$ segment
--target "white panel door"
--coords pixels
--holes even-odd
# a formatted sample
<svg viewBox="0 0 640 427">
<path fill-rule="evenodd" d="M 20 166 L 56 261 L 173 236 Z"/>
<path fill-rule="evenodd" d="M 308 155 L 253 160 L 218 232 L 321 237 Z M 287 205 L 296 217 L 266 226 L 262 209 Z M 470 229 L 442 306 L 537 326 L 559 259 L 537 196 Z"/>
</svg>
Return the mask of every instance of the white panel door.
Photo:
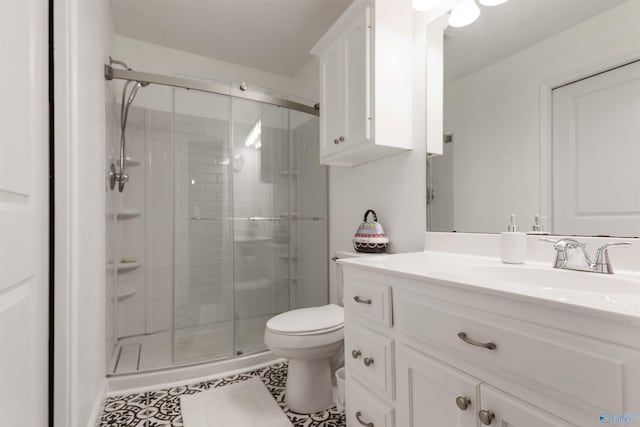
<svg viewBox="0 0 640 427">
<path fill-rule="evenodd" d="M 320 112 L 320 149 L 322 157 L 331 155 L 339 151 L 341 146 L 339 138 L 343 132 L 343 102 L 342 75 L 341 70 L 342 64 L 341 57 L 340 40 L 337 40 L 320 58 L 320 85 L 321 89 Z"/>
<path fill-rule="evenodd" d="M 640 156 L 640 61 L 632 64 L 553 90 L 553 232 L 559 234 L 632 236 L 640 236 L 640 170 L 638 163 Z"/>
<path fill-rule="evenodd" d="M 342 41 L 343 46 L 344 82 L 344 105 L 345 105 L 343 142 L 344 146 L 349 148 L 367 141 L 371 140 L 371 51 L 370 28 L 370 10 L 368 6 L 353 22 L 345 32 Z"/>
<path fill-rule="evenodd" d="M 48 76 L 47 47 L 48 43 L 47 2 L 35 0 L 0 0 L 0 426 L 42 427 L 47 425 L 48 413 L 48 344 L 48 109 L 47 88 Z"/>
<path fill-rule="evenodd" d="M 439 426 L 456 427 L 477 427 L 477 413 L 479 409 L 480 381 L 443 363 L 401 345 L 398 351 L 398 401 L 400 406 L 398 413 L 398 425 L 405 427 Z"/>
<path fill-rule="evenodd" d="M 493 415 L 490 425 L 494 425 L 504 427 L 576 427 L 575 425 L 553 416 L 539 409 L 485 384 L 481 384 L 481 411 L 485 411 Z M 481 425 L 486 424 L 482 421 Z"/>
</svg>

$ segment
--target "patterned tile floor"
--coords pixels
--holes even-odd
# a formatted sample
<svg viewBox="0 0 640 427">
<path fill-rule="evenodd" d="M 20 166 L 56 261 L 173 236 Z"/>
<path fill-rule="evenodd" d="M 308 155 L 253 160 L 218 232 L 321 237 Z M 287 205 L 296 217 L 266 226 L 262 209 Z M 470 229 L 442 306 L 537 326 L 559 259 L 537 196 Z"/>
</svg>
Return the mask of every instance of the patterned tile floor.
<svg viewBox="0 0 640 427">
<path fill-rule="evenodd" d="M 287 362 L 281 362 L 266 367 L 244 373 L 186 386 L 174 387 L 150 392 L 110 397 L 106 399 L 105 406 L 100 421 L 99 427 L 183 427 L 180 405 L 180 395 L 191 394 L 243 381 L 256 376 L 260 377 L 277 402 L 295 427 L 342 427 L 346 425 L 344 413 L 337 411 L 335 407 L 330 410 L 309 415 L 298 414 L 290 410 L 284 402 L 287 371 Z"/>
</svg>

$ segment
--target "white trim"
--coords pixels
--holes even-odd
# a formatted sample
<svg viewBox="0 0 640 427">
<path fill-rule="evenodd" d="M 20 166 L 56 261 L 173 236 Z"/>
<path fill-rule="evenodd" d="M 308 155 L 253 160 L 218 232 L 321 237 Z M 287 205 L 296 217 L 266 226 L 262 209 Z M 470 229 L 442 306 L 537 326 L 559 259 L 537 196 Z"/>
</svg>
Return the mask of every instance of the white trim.
<svg viewBox="0 0 640 427">
<path fill-rule="evenodd" d="M 540 161 L 539 174 L 540 192 L 539 196 L 541 220 L 544 230 L 551 230 L 553 225 L 552 210 L 552 199 L 553 195 L 552 180 L 553 169 L 552 158 L 552 145 L 553 113 L 552 102 L 554 89 L 610 70 L 640 60 L 640 50 L 616 58 L 612 58 L 566 73 L 544 80 L 540 85 L 539 109 L 540 145 L 539 149 Z"/>
<path fill-rule="evenodd" d="M 69 53 L 77 50 L 76 29 L 71 26 L 76 10 L 69 0 L 59 0 L 54 9 L 54 83 L 55 109 L 54 157 L 55 169 L 55 217 L 54 228 L 55 232 L 54 261 L 55 270 L 54 281 L 55 287 L 54 304 L 55 308 L 54 319 L 54 427 L 75 427 L 73 416 L 77 411 L 77 397 L 72 386 L 76 381 L 73 368 L 75 361 L 72 356 L 76 353 L 72 339 L 77 330 L 74 307 L 78 301 L 74 301 L 72 264 L 73 254 L 74 221 L 70 188 L 73 182 L 73 171 L 71 167 L 75 151 L 72 148 L 75 126 L 71 103 L 71 97 L 74 86 L 72 55 Z"/>
<path fill-rule="evenodd" d="M 106 379 L 102 381 L 100 391 L 96 397 L 87 425 L 87 427 L 100 427 L 100 420 L 106 398 L 107 384 Z"/>
</svg>

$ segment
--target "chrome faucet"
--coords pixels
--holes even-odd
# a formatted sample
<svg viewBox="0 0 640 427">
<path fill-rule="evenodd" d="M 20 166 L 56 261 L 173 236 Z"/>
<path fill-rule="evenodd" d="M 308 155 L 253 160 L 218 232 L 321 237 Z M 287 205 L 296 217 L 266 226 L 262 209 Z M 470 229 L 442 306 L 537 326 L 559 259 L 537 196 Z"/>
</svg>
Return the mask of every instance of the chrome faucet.
<svg viewBox="0 0 640 427">
<path fill-rule="evenodd" d="M 549 242 L 554 244 L 554 248 L 557 252 L 554 268 L 570 270 L 591 272 L 609 274 L 613 274 L 613 269 L 611 265 L 608 250 L 613 247 L 628 247 L 632 245 L 628 242 L 608 243 L 603 245 L 596 250 L 594 263 L 586 252 L 586 245 L 576 240 L 568 238 L 564 238 L 557 240 L 542 238 L 541 241 Z"/>
</svg>

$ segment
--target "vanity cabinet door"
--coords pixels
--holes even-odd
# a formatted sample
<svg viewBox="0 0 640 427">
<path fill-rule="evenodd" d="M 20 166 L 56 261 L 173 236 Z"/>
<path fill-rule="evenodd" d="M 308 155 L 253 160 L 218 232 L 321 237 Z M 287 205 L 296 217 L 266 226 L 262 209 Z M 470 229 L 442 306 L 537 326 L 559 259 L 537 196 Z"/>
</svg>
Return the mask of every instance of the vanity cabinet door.
<svg viewBox="0 0 640 427">
<path fill-rule="evenodd" d="M 553 416 L 542 410 L 526 403 L 494 388 L 486 384 L 481 384 L 481 409 L 476 412 L 480 421 L 480 425 L 488 425 L 518 427 L 576 427 L 575 425 Z M 594 423 L 597 421 L 594 415 Z"/>
<path fill-rule="evenodd" d="M 476 427 L 478 423 L 477 414 L 479 410 L 480 381 L 452 367 L 404 346 L 400 346 L 397 353 L 398 417 L 398 425 L 405 427 L 439 426 L 456 427 Z"/>
<path fill-rule="evenodd" d="M 321 103 L 320 126 L 320 130 L 321 156 L 329 156 L 339 151 L 342 145 L 338 139 L 343 133 L 343 87 L 341 41 L 337 39 L 320 58 Z"/>
</svg>

